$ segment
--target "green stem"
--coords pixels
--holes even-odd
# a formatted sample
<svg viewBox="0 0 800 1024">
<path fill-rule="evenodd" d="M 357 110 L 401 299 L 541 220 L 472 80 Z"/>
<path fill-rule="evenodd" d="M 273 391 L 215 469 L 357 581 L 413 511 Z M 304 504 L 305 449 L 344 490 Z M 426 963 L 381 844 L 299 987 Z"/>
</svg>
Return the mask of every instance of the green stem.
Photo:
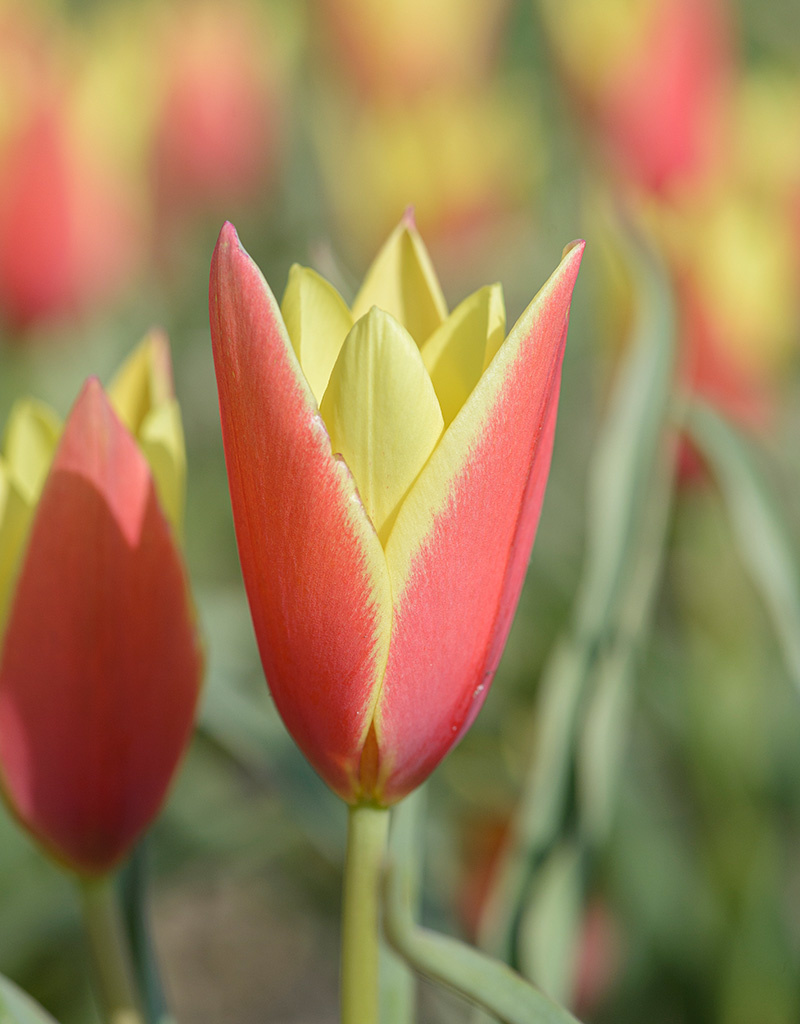
<svg viewBox="0 0 800 1024">
<path fill-rule="evenodd" d="M 105 1020 L 109 1024 L 144 1024 L 139 1008 L 139 1003 L 133 980 L 129 951 L 125 937 L 120 910 L 112 879 L 107 877 L 97 880 L 82 879 L 80 883 L 85 924 L 95 969 L 97 989 Z"/>
<path fill-rule="evenodd" d="M 347 847 L 344 880 L 341 965 L 341 1024 L 379 1024 L 380 891 L 382 866 L 388 838 L 389 810 L 362 803 L 349 808 Z"/>
</svg>

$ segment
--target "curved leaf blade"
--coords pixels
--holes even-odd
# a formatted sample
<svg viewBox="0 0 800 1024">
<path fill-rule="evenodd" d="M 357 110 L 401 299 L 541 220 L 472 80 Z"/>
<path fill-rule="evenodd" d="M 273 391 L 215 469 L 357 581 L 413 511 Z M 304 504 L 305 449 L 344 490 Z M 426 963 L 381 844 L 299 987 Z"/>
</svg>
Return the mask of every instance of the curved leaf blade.
<svg viewBox="0 0 800 1024">
<path fill-rule="evenodd" d="M 687 404 L 686 427 L 712 472 L 719 487 L 729 515 L 740 556 L 763 600 L 780 644 L 785 663 L 796 687 L 800 692 L 800 568 L 797 551 L 791 541 L 777 503 L 756 463 L 754 455 L 745 438 L 711 407 L 697 398 Z"/>
<path fill-rule="evenodd" d="M 44 1009 L 22 990 L 7 978 L 0 974 L 0 1024 L 57 1024 L 54 1018 L 47 1013 Z"/>
</svg>

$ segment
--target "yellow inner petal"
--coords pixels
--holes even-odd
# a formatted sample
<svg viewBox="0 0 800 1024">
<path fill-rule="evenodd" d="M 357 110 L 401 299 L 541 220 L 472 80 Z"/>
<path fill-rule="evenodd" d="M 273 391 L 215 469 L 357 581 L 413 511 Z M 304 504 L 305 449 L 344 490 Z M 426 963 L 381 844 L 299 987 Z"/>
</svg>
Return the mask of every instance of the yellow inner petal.
<svg viewBox="0 0 800 1024">
<path fill-rule="evenodd" d="M 152 408 L 173 399 L 173 388 L 166 339 L 159 332 L 153 331 L 142 340 L 119 368 L 107 390 L 108 396 L 117 414 L 125 425 L 134 435 L 138 435 L 144 419 Z"/>
<path fill-rule="evenodd" d="M 370 268 L 353 305 L 353 319 L 357 320 L 366 314 L 373 305 L 391 314 L 411 335 L 420 347 L 447 316 L 447 306 L 437 277 L 425 245 L 409 218 L 404 218 L 386 242 Z"/>
<path fill-rule="evenodd" d="M 3 455 L 0 459 L 0 638 L 5 625 L 11 593 L 30 524 L 58 441 L 61 425 L 55 413 L 44 404 L 30 400 L 17 402 L 12 410 L 6 430 Z"/>
<path fill-rule="evenodd" d="M 320 410 L 331 438 L 332 450 L 342 455 L 357 484 L 361 499 L 383 544 L 388 534 L 403 498 L 429 457 L 442 433 L 444 423 L 436 395 L 418 349 L 408 332 L 390 315 L 374 306 L 353 328 L 347 336 L 331 376 Z"/>
<path fill-rule="evenodd" d="M 281 305 L 281 313 L 296 355 L 319 406 L 344 339 L 353 325 L 353 318 L 343 299 L 332 285 L 314 271 L 296 264 L 291 267 L 285 293 Z"/>
<path fill-rule="evenodd" d="M 430 337 L 421 349 L 422 358 L 430 376 L 439 401 L 446 427 L 453 420 L 505 338 L 505 309 L 501 285 L 483 287 L 463 301 Z"/>
<path fill-rule="evenodd" d="M 6 429 L 3 450 L 9 479 L 17 488 L 24 499 L 32 505 L 37 502 L 61 432 L 61 424 L 55 413 L 45 404 L 34 400 L 26 399 L 16 403 L 12 409 Z"/>
<path fill-rule="evenodd" d="M 141 449 L 150 466 L 160 503 L 165 514 L 178 537 L 182 537 L 186 479 L 186 463 L 185 446 L 180 409 L 175 398 L 151 410 L 143 421 L 137 437 Z"/>
<path fill-rule="evenodd" d="M 109 399 L 123 423 L 135 436 L 150 466 L 162 508 L 178 536 L 182 533 L 186 478 L 185 443 L 179 407 L 174 396 L 167 344 L 164 336 L 152 331 L 136 348 L 117 372 L 108 389 Z"/>
</svg>

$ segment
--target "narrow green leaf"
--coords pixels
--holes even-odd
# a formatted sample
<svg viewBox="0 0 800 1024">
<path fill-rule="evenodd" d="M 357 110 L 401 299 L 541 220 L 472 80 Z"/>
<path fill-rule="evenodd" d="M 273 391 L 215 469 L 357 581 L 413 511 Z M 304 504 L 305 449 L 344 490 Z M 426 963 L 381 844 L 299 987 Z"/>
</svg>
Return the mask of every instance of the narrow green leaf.
<svg viewBox="0 0 800 1024">
<path fill-rule="evenodd" d="M 705 458 L 721 491 L 732 525 L 740 556 L 764 602 L 779 641 L 787 668 L 796 687 L 800 692 L 800 572 L 797 553 L 791 541 L 776 500 L 759 470 L 751 446 L 737 431 L 706 403 L 694 398 L 688 405 L 686 424 L 691 437 Z"/>
<path fill-rule="evenodd" d="M 518 805 L 506 848 L 500 861 L 481 919 L 479 940 L 482 948 L 505 960 L 511 960 L 513 955 L 514 933 L 523 894 L 527 887 L 529 878 L 552 844 L 562 825 L 571 782 L 571 755 L 580 701 L 590 662 L 586 647 L 564 638 L 557 645 L 548 663 L 541 683 L 532 762 Z"/>
<path fill-rule="evenodd" d="M 584 883 L 584 867 L 582 853 L 576 841 L 572 839 L 558 845 L 549 855 L 534 878 L 532 892 L 520 921 L 519 934 L 519 956 L 520 968 L 525 977 L 535 979 L 537 984 L 549 997 L 562 1004 L 571 1004 L 575 990 L 575 974 L 577 966 L 574 952 L 578 944 L 581 929 Z"/>
<path fill-rule="evenodd" d="M 384 926 L 388 940 L 400 956 L 415 969 L 428 978 L 451 989 L 506 1024 L 576 1024 L 576 1018 L 545 996 L 504 963 L 494 959 L 457 940 L 431 931 L 415 924 L 411 912 L 407 880 L 396 867 L 390 867 L 386 877 L 384 904 Z"/>
<path fill-rule="evenodd" d="M 672 295 L 663 269 L 648 251 L 637 244 L 630 253 L 637 287 L 638 307 L 637 324 L 631 346 L 618 374 L 593 457 L 589 485 L 586 559 L 576 611 L 576 628 L 598 638 L 608 628 L 608 619 L 614 615 L 638 532 L 642 527 L 654 465 L 659 456 L 673 381 L 675 324 Z"/>
<path fill-rule="evenodd" d="M 0 974 L 0 1024 L 56 1024 L 55 1019 L 47 1013 L 44 1009 L 22 990 L 7 978 Z"/>
<path fill-rule="evenodd" d="M 578 747 L 576 777 L 579 826 L 582 838 L 595 849 L 602 848 L 612 825 L 620 779 L 627 750 L 626 740 L 634 705 L 637 668 L 648 631 L 663 566 L 667 528 L 671 512 L 675 470 L 675 444 L 669 441 L 653 461 L 647 498 L 641 509 L 627 574 L 624 578 L 618 610 L 612 624 L 613 630 L 598 652 L 593 669 Z"/>
</svg>

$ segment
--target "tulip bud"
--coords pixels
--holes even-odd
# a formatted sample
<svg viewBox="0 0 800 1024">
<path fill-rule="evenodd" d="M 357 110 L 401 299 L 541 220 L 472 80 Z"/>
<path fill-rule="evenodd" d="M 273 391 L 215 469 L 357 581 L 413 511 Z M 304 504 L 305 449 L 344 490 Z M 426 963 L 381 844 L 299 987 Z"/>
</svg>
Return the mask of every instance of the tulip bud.
<svg viewBox="0 0 800 1024">
<path fill-rule="evenodd" d="M 86 382 L 62 429 L 47 408 L 27 402 L 16 407 L 7 430 L 0 466 L 0 786 L 15 816 L 58 859 L 80 874 L 105 874 L 121 860 L 158 812 L 177 764 L 189 740 L 203 665 L 183 561 L 175 538 L 183 491 L 183 448 L 164 338 L 151 334 L 123 368 L 112 386 L 112 402 L 95 378 Z"/>
</svg>

